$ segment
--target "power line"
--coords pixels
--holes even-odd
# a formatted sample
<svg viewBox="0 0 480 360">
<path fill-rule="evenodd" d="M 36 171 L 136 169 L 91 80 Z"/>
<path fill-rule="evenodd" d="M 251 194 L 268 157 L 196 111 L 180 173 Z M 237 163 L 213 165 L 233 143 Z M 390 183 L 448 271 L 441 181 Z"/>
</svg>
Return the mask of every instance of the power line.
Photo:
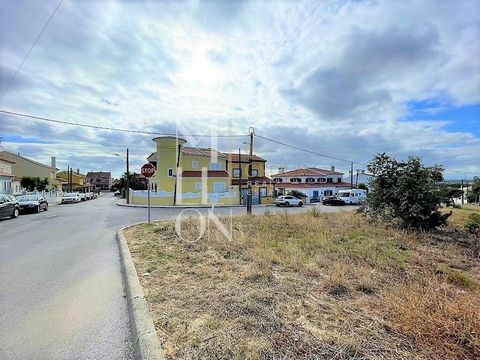
<svg viewBox="0 0 480 360">
<path fill-rule="evenodd" d="M 142 134 L 149 135 L 174 136 L 178 136 L 178 133 L 169 133 L 155 132 L 136 130 L 111 127 L 99 126 L 67 121 L 54 119 L 50 118 L 42 117 L 4 110 L 0 109 L 0 113 L 3 113 L 8 115 L 15 116 L 37 120 L 42 121 L 68 125 L 89 128 L 100 130 L 104 130 L 121 132 Z M 215 135 L 193 134 L 179 134 L 184 136 L 209 137 L 219 137 L 223 138 L 232 137 L 245 137 L 249 135 L 245 134 L 225 135 Z"/>
<path fill-rule="evenodd" d="M 26 54 L 17 68 L 14 74 L 11 78 L 5 89 L 0 97 L 0 101 L 1 101 L 13 83 L 16 78 L 16 77 L 24 63 L 37 43 L 52 19 L 63 2 L 63 0 L 60 0 L 60 1 L 48 19 L 44 26 L 40 32 L 29 50 Z"/>
<path fill-rule="evenodd" d="M 275 143 L 281 145 L 294 149 L 312 154 L 319 156 L 328 158 L 340 161 L 351 163 L 359 164 L 364 165 L 368 165 L 365 163 L 359 162 L 341 158 L 316 152 L 311 150 L 306 149 L 293 145 L 289 144 L 276 140 L 272 139 L 256 134 L 255 135 L 256 137 Z"/>
</svg>

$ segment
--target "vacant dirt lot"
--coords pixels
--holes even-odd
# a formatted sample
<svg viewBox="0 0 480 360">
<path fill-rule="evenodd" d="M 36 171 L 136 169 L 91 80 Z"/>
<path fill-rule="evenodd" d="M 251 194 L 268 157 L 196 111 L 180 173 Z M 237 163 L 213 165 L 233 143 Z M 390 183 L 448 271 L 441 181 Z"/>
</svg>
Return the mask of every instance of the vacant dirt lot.
<svg viewBox="0 0 480 360">
<path fill-rule="evenodd" d="M 158 334 L 168 358 L 179 359 L 472 359 L 480 358 L 480 267 L 473 239 L 460 230 L 461 216 L 456 217 L 454 227 L 433 235 L 406 232 L 367 222 L 362 216 L 349 213 L 323 214 L 312 211 L 299 215 L 272 215 L 236 217 L 232 220 L 233 239 L 229 242 L 213 223 L 203 237 L 197 240 L 200 223 L 195 218 L 182 222 L 182 237 L 177 236 L 173 222 L 165 222 L 131 227 L 125 231 L 133 257 L 153 315 Z M 228 229 L 231 220 L 223 219 Z"/>
</svg>

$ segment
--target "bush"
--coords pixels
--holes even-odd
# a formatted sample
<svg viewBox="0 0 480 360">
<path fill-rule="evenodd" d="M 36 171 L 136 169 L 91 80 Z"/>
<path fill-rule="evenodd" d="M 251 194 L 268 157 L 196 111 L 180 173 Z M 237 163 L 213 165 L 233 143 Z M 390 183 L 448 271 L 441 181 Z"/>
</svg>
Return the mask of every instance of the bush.
<svg viewBox="0 0 480 360">
<path fill-rule="evenodd" d="M 476 232 L 480 231 L 480 214 L 478 213 L 473 213 L 468 216 L 465 226 L 469 232 L 474 233 L 478 233 Z"/>
<path fill-rule="evenodd" d="M 424 167 L 419 157 L 410 157 L 407 162 L 399 161 L 383 153 L 376 156 L 368 165 L 368 169 L 375 177 L 370 180 L 370 186 L 371 190 L 367 197 L 365 213 L 372 218 L 378 218 L 391 224 L 398 224 L 403 227 L 427 229 L 445 225 L 446 221 L 450 214 L 441 214 L 438 210 L 443 199 L 437 190 L 437 184 L 443 180 L 442 170 L 441 166 Z"/>
</svg>

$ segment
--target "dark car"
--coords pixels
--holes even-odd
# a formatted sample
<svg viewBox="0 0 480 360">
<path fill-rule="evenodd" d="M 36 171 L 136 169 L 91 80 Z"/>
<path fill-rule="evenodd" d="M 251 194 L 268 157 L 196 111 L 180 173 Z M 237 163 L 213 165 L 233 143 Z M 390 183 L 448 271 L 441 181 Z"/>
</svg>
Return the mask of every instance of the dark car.
<svg viewBox="0 0 480 360">
<path fill-rule="evenodd" d="M 327 196 L 329 197 L 324 197 L 322 200 L 322 204 L 325 205 L 336 205 L 341 206 L 347 204 L 342 200 L 335 196 Z"/>
<path fill-rule="evenodd" d="M 5 194 L 0 194 L 0 218 L 8 217 L 8 216 L 12 218 L 17 218 L 19 215 L 20 210 L 18 201 L 17 201 L 15 197 Z"/>
<path fill-rule="evenodd" d="M 36 212 L 38 213 L 43 210 L 46 211 L 48 210 L 48 203 L 44 196 L 38 195 L 21 195 L 16 197 L 20 207 L 20 211 L 25 212 L 29 211 L 30 212 Z"/>
<path fill-rule="evenodd" d="M 311 203 L 316 203 L 321 201 L 320 197 L 311 197 L 309 201 Z"/>
</svg>

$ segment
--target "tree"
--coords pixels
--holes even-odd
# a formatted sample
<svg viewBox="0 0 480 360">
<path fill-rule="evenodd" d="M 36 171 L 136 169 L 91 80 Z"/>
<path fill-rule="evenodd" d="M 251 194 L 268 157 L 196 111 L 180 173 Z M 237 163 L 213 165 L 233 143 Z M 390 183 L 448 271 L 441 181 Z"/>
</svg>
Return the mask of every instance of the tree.
<svg viewBox="0 0 480 360">
<path fill-rule="evenodd" d="M 437 184 L 443 180 L 443 170 L 440 166 L 424 167 L 419 157 L 410 157 L 406 162 L 398 161 L 384 153 L 376 156 L 369 164 L 368 169 L 375 177 L 370 180 L 370 191 L 367 198 L 365 213 L 375 219 L 380 218 L 386 222 L 395 224 L 407 228 L 417 228 L 428 229 L 445 224 L 449 214 L 442 214 L 438 211 L 442 199 L 439 193 Z"/>
<path fill-rule="evenodd" d="M 441 198 L 441 202 L 444 203 L 448 208 L 448 206 L 452 206 L 453 207 L 455 205 L 454 200 L 455 198 L 459 198 L 462 196 L 463 192 L 462 190 L 457 188 L 453 188 L 449 186 L 441 186 L 438 191 Z"/>
<path fill-rule="evenodd" d="M 480 177 L 474 177 L 474 180 L 471 187 L 471 191 L 469 191 L 467 197 L 467 201 L 470 202 L 475 203 L 473 202 L 479 201 L 480 197 Z"/>
<path fill-rule="evenodd" d="M 295 197 L 300 198 L 306 198 L 307 195 L 297 190 L 290 190 L 288 194 Z"/>
<path fill-rule="evenodd" d="M 367 192 L 368 192 L 368 188 L 366 184 L 362 183 L 361 183 L 359 184 L 358 184 L 357 188 L 360 189 L 362 189 L 366 191 Z"/>
<path fill-rule="evenodd" d="M 38 177 L 23 177 L 20 182 L 21 187 L 25 188 L 27 191 L 31 191 L 36 190 L 41 191 L 45 190 L 49 183 L 48 178 L 44 178 L 44 180 L 42 180 Z"/>
</svg>

